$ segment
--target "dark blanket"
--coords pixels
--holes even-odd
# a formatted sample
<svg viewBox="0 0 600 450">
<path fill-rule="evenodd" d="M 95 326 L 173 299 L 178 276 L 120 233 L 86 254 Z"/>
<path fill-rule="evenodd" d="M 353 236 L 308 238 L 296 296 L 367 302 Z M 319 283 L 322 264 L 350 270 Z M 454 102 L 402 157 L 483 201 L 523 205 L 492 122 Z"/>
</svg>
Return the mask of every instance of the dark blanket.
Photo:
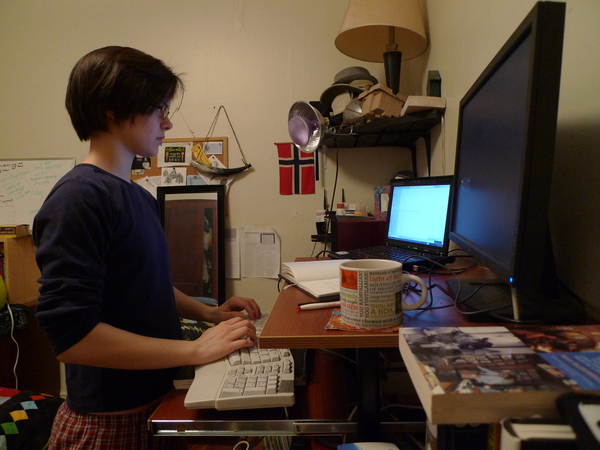
<svg viewBox="0 0 600 450">
<path fill-rule="evenodd" d="M 10 450 L 42 450 L 47 444 L 56 412 L 64 400 L 60 398 L 56 398 L 49 395 L 30 391 L 21 391 L 0 387 L 0 448 Z"/>
</svg>

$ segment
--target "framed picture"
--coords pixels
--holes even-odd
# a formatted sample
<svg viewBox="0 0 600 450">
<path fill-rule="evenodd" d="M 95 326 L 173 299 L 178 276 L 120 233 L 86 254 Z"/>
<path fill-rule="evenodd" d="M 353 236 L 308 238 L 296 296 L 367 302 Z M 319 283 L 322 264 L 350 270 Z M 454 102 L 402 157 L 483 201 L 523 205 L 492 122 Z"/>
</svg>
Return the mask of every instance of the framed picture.
<svg viewBox="0 0 600 450">
<path fill-rule="evenodd" d="M 161 221 L 168 241 L 172 275 L 174 286 L 186 294 L 195 297 L 206 297 L 216 299 L 220 305 L 226 300 L 225 285 L 225 185 L 199 185 L 197 186 L 158 187 L 157 198 L 161 213 Z"/>
</svg>

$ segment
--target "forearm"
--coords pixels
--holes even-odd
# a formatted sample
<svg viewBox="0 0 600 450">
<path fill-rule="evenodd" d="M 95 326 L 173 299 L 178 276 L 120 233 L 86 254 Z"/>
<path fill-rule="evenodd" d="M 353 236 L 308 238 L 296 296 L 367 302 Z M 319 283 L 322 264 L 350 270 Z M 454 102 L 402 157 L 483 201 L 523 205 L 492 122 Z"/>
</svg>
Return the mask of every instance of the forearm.
<svg viewBox="0 0 600 450">
<path fill-rule="evenodd" d="M 204 321 L 213 323 L 215 308 L 198 301 L 183 293 L 174 287 L 174 292 L 177 311 L 180 317 L 200 321 Z"/>
<path fill-rule="evenodd" d="M 174 292 L 177 311 L 180 317 L 217 324 L 225 320 L 236 317 L 243 317 L 247 315 L 249 319 L 257 319 L 261 317 L 261 311 L 259 306 L 253 299 L 244 297 L 235 296 L 230 298 L 223 304 L 216 308 L 195 300 L 174 287 Z"/>
<path fill-rule="evenodd" d="M 104 323 L 100 323 L 81 340 L 58 356 L 60 362 L 118 369 L 140 370 L 183 366 L 193 364 L 196 356 L 196 351 L 189 341 L 154 338 L 139 335 L 120 329 Z"/>
<path fill-rule="evenodd" d="M 243 347 L 253 346 L 256 336 L 254 327 L 246 321 L 239 318 L 232 318 L 204 332 L 200 338 L 194 341 L 162 339 L 139 335 L 102 323 L 98 324 L 82 339 L 58 356 L 60 362 L 116 369 L 137 370 L 157 369 L 190 365 L 200 365 L 209 363 Z"/>
</svg>

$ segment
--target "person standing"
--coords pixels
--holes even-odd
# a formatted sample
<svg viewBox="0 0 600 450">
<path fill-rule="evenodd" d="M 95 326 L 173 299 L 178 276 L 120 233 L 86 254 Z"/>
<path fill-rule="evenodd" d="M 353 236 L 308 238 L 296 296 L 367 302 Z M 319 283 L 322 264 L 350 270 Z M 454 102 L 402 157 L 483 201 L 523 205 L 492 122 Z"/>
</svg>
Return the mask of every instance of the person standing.
<svg viewBox="0 0 600 450">
<path fill-rule="evenodd" d="M 173 127 L 169 114 L 172 100 L 184 92 L 181 78 L 160 60 L 134 48 L 111 46 L 92 51 L 79 60 L 70 74 L 65 103 L 74 128 L 81 141 L 89 141 L 89 151 L 82 163 L 77 165 L 54 186 L 34 220 L 33 231 L 37 262 L 41 272 L 39 304 L 36 315 L 59 360 L 65 364 L 68 396 L 55 417 L 49 449 L 156 449 L 170 446 L 169 439 L 152 437 L 147 430 L 147 420 L 160 401 L 172 388 L 173 379 L 181 366 L 210 363 L 240 348 L 253 346 L 257 331 L 244 315 L 253 320 L 261 316 L 260 306 L 251 298 L 233 297 L 217 308 L 200 303 L 173 287 L 166 239 L 161 226 L 157 202 L 148 192 L 129 179 L 133 158 L 155 156 L 167 132 Z M 179 317 L 216 323 L 195 341 L 183 341 Z"/>
</svg>

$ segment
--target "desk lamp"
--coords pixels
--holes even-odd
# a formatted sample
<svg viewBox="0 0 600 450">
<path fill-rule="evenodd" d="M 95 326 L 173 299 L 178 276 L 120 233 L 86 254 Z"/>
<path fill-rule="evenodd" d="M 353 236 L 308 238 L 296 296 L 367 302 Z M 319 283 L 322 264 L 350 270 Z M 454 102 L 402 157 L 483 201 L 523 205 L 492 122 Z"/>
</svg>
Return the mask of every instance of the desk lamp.
<svg viewBox="0 0 600 450">
<path fill-rule="evenodd" d="M 400 81 L 401 61 L 415 58 L 426 51 L 428 44 L 419 0 L 350 0 L 348 7 L 335 43 L 337 49 L 346 55 L 359 60 L 373 62 L 384 62 L 387 85 L 396 95 L 399 91 Z"/>
</svg>

